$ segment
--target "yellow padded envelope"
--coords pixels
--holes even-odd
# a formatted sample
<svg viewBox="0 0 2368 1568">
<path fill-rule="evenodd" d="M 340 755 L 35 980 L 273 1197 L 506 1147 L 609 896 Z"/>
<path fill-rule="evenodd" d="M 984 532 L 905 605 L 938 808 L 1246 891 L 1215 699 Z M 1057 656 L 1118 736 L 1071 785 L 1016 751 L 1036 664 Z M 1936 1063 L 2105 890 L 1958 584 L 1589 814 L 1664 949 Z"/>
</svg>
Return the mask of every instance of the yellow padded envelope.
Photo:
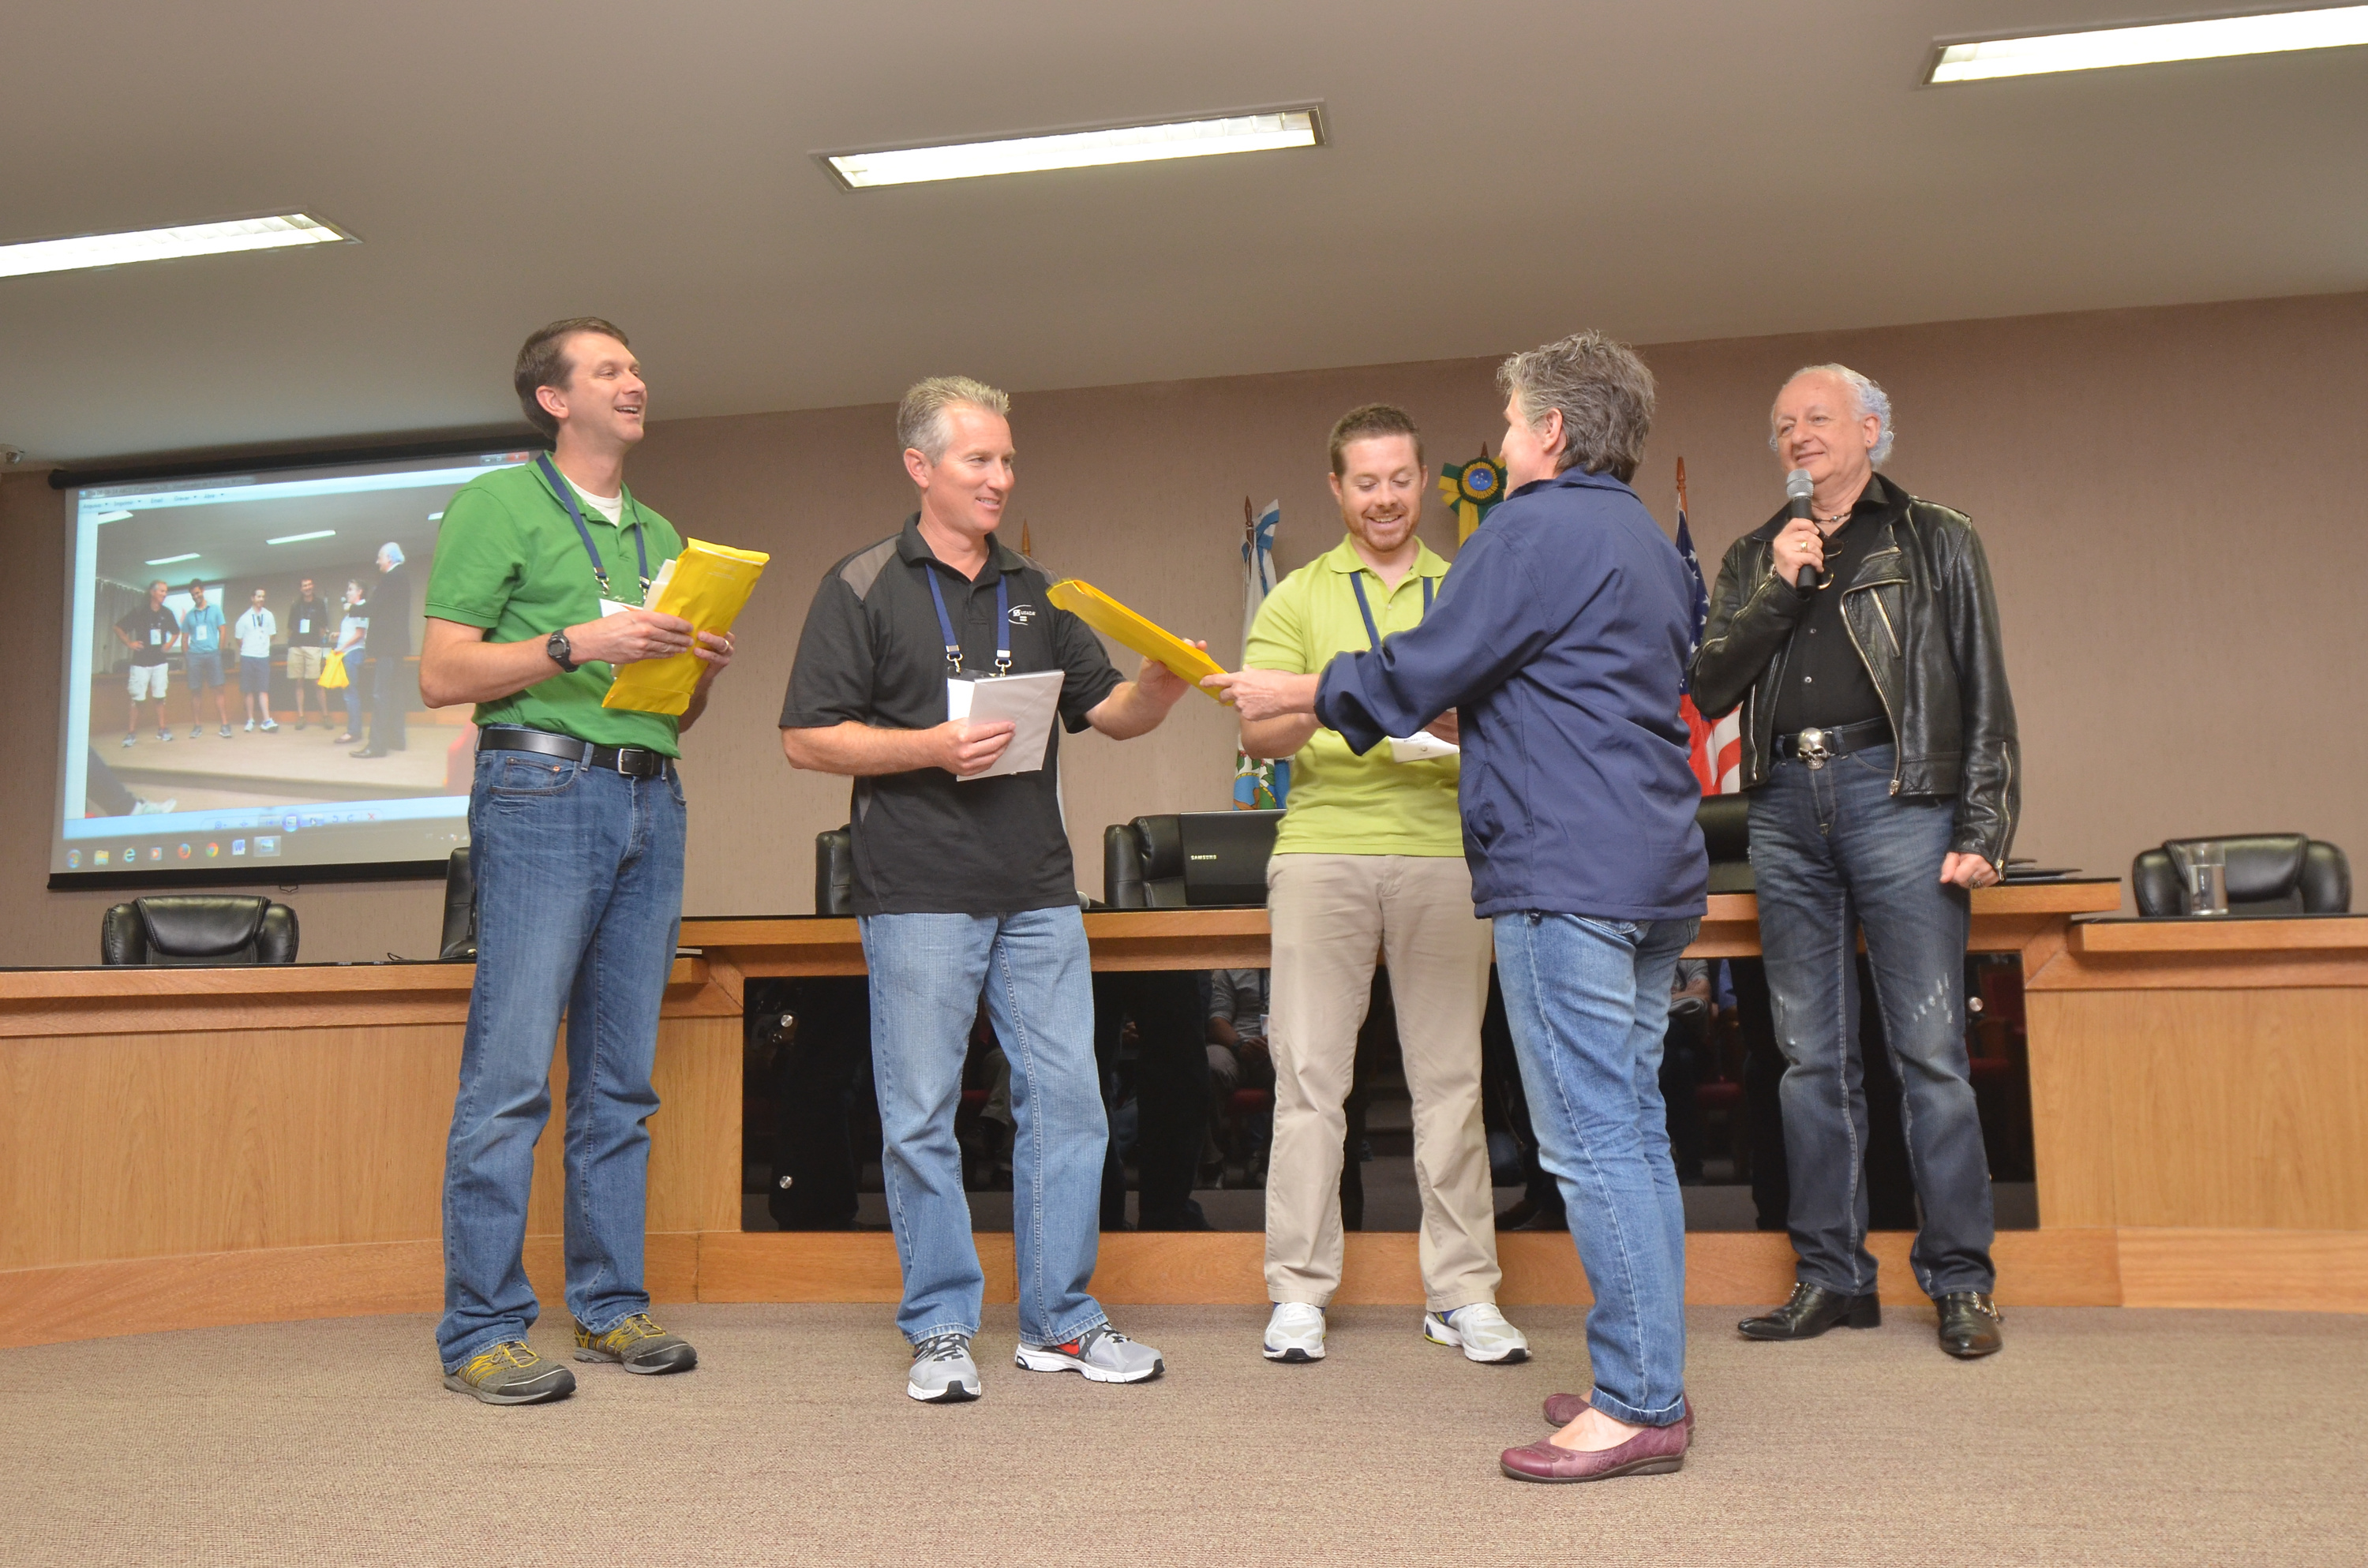
<svg viewBox="0 0 2368 1568">
<path fill-rule="evenodd" d="M 1140 655 L 1155 660 L 1214 700 L 1219 695 L 1197 685 L 1206 676 L 1225 673 L 1206 653 L 1171 633 L 1080 579 L 1067 579 L 1051 585 L 1047 595 L 1053 604 L 1079 617 L 1097 631 Z"/>
<path fill-rule="evenodd" d="M 768 553 L 734 549 L 689 539 L 680 555 L 662 569 L 647 608 L 689 620 L 696 631 L 728 633 L 770 558 Z M 688 709 L 704 663 L 687 651 L 666 659 L 639 661 L 618 667 L 602 706 L 679 716 Z"/>
</svg>

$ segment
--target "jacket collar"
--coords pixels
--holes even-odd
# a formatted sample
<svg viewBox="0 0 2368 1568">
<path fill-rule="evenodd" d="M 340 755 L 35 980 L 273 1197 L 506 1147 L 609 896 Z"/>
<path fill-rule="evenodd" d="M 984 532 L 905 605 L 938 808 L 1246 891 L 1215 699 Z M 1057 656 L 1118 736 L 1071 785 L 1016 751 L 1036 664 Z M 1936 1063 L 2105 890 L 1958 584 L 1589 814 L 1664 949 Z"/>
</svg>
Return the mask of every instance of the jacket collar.
<svg viewBox="0 0 2368 1568">
<path fill-rule="evenodd" d="M 1630 485 L 1607 472 L 1590 472 L 1577 468 L 1565 470 L 1551 478 L 1529 482 L 1508 494 L 1506 500 L 1551 488 L 1587 488 L 1614 490 L 1634 494 Z"/>
<path fill-rule="evenodd" d="M 1329 571 L 1345 576 L 1372 570 L 1356 551 L 1353 536 L 1344 533 L 1339 543 L 1319 559 L 1320 565 Z M 1407 575 L 1437 579 L 1445 576 L 1451 564 L 1417 539 L 1417 558 Z"/>
<path fill-rule="evenodd" d="M 1883 526 L 1887 527 L 1904 513 L 1912 496 L 1876 472 L 1871 475 L 1868 484 L 1852 509 L 1853 517 L 1873 508 Z M 1788 510 L 1781 510 L 1748 537 L 1761 542 L 1770 542 L 1789 520 Z"/>
<path fill-rule="evenodd" d="M 908 563 L 930 563 L 955 570 L 938 558 L 919 530 L 920 515 L 917 510 L 909 516 L 898 538 L 897 550 L 900 559 Z M 998 531 L 987 540 L 987 559 L 973 585 L 990 583 L 999 574 L 1018 574 L 1029 564 L 1026 559 L 1002 543 Z"/>
</svg>

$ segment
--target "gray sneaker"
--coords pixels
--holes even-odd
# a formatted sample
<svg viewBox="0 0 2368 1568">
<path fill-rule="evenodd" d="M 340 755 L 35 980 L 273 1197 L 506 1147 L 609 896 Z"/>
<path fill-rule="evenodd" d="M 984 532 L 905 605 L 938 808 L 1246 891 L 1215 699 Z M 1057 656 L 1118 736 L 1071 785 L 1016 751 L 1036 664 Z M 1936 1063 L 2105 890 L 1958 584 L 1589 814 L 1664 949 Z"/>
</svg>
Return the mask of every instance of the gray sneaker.
<svg viewBox="0 0 2368 1568">
<path fill-rule="evenodd" d="M 687 1341 L 664 1330 L 645 1312 L 632 1313 L 608 1331 L 596 1335 L 578 1322 L 574 1324 L 575 1359 L 580 1362 L 615 1362 L 631 1373 L 652 1375 L 687 1371 L 697 1367 L 697 1352 Z"/>
<path fill-rule="evenodd" d="M 1059 1345 L 1033 1346 L 1023 1343 L 1016 1350 L 1016 1364 L 1023 1369 L 1046 1372 L 1076 1370 L 1093 1382 L 1131 1383 L 1155 1379 L 1164 1373 L 1164 1359 L 1155 1348 L 1133 1341 L 1104 1324 L 1090 1329 L 1076 1340 Z"/>
<path fill-rule="evenodd" d="M 981 1381 L 970 1350 L 971 1335 L 951 1331 L 931 1335 L 915 1345 L 907 1389 L 909 1397 L 922 1403 L 960 1403 L 980 1398 Z"/>
<path fill-rule="evenodd" d="M 506 1341 L 489 1347 L 444 1377 L 445 1386 L 491 1404 L 521 1404 L 562 1399 L 575 1391 L 575 1379 L 566 1368 L 545 1362 L 523 1341 Z"/>
</svg>

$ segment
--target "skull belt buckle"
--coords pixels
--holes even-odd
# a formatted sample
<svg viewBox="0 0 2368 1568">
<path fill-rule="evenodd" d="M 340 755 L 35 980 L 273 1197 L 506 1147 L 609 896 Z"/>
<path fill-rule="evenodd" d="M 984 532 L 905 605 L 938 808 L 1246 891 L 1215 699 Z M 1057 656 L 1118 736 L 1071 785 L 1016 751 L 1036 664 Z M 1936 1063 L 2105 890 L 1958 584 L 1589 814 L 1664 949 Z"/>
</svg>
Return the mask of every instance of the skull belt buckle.
<svg viewBox="0 0 2368 1568">
<path fill-rule="evenodd" d="M 1799 733 L 1796 744 L 1797 753 L 1811 770 L 1819 770 L 1837 755 L 1829 744 L 1828 733 L 1819 728 L 1805 728 Z"/>
</svg>

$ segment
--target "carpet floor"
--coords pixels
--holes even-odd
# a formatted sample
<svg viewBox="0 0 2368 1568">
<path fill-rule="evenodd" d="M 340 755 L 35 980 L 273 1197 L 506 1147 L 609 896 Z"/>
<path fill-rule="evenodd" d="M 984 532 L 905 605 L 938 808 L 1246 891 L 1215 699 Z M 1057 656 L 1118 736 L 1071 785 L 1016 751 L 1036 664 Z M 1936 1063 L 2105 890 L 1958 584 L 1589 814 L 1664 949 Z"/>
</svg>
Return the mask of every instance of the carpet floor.
<svg viewBox="0 0 2368 1568">
<path fill-rule="evenodd" d="M 903 1395 L 905 1357 L 885 1306 L 670 1306 L 660 1318 L 696 1341 L 704 1362 L 690 1375 L 646 1379 L 586 1365 L 575 1397 L 552 1406 L 489 1409 L 440 1387 L 427 1318 L 396 1317 L 211 1330 L 0 1351 L 0 1562 L 11 1564 L 723 1565 L 1295 1564 L 2084 1564 L 2368 1563 L 2368 1317 L 2060 1309 L 2011 1310 L 2004 1355 L 1959 1365 L 1935 1348 L 1930 1312 L 1893 1312 L 1883 1327 L 1789 1346 L 1738 1342 L 1731 1309 L 1695 1309 L 1689 1381 L 1701 1425 L 1681 1473 L 1581 1486 L 1521 1485 L 1497 1475 L 1497 1451 L 1542 1435 L 1541 1398 L 1586 1382 L 1582 1311 L 1531 1307 L 1516 1312 L 1538 1352 L 1528 1366 L 1481 1369 L 1422 1340 L 1413 1308 L 1336 1311 L 1325 1363 L 1271 1367 L 1256 1354 L 1260 1308 L 1126 1308 L 1120 1325 L 1165 1351 L 1169 1373 L 1153 1384 L 1114 1389 L 1012 1368 L 1013 1309 L 991 1307 L 980 1344 L 984 1401 L 925 1408 Z M 565 1354 L 547 1318 L 538 1347 Z"/>
</svg>

